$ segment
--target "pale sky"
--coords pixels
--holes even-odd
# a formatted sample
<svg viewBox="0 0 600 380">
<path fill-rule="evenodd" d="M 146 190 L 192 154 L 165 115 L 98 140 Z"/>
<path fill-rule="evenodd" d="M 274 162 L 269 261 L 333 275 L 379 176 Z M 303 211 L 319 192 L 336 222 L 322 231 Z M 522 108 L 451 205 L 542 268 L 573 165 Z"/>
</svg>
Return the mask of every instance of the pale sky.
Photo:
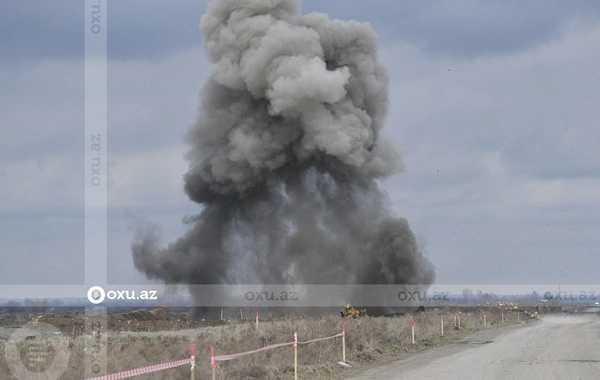
<svg viewBox="0 0 600 380">
<path fill-rule="evenodd" d="M 516 284 L 597 283 L 600 264 L 600 38 L 600 1 L 482 1 L 312 0 L 303 2 L 303 13 L 326 12 L 332 18 L 370 22 L 380 38 L 380 57 L 391 73 L 390 110 L 384 134 L 391 136 L 406 153 L 406 171 L 383 182 L 399 216 L 406 216 L 430 260 L 436 265 L 437 284 Z M 84 17 L 83 2 L 63 1 L 44 2 L 3 0 L 0 13 L 0 284 L 67 284 L 84 282 Z M 184 195 L 182 177 L 186 170 L 184 133 L 195 117 L 200 87 L 209 74 L 210 66 L 204 55 L 198 23 L 208 1 L 122 1 L 108 2 L 108 214 L 109 283 L 148 283 L 134 268 L 129 248 L 136 220 L 161 223 L 165 245 L 186 231 L 181 219 L 201 209 Z"/>
</svg>

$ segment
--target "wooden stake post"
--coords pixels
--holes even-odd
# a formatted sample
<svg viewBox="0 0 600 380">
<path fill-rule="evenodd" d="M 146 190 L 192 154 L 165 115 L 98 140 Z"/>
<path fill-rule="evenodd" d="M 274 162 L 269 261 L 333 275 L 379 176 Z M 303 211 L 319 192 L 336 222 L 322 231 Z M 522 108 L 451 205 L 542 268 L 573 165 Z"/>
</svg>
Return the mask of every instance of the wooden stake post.
<svg viewBox="0 0 600 380">
<path fill-rule="evenodd" d="M 462 312 L 458 311 L 458 327 L 459 331 L 461 327 L 461 313 Z"/>
<path fill-rule="evenodd" d="M 485 310 L 483 314 L 484 322 L 484 326 L 485 326 L 487 325 L 486 312 Z"/>
</svg>

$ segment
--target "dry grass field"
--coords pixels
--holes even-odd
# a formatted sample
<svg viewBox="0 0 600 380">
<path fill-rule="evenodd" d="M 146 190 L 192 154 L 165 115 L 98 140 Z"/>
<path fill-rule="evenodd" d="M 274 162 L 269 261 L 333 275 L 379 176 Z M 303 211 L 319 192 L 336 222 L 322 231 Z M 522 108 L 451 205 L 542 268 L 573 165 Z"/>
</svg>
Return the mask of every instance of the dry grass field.
<svg viewBox="0 0 600 380">
<path fill-rule="evenodd" d="M 195 379 L 211 379 L 209 347 L 214 345 L 216 355 L 232 354 L 252 350 L 273 344 L 293 341 L 293 333 L 297 332 L 299 341 L 334 335 L 341 332 L 342 324 L 346 325 L 346 361 L 352 365 L 352 369 L 342 367 L 337 362 L 342 360 L 342 340 L 339 338 L 298 346 L 299 379 L 337 379 L 375 365 L 387 362 L 406 355 L 457 339 L 472 331 L 501 325 L 501 312 L 499 308 L 487 307 L 487 326 L 483 326 L 483 308 L 474 308 L 461 314 L 461 329 L 455 328 L 452 311 L 445 315 L 445 335 L 441 337 L 440 311 L 432 310 L 422 313 L 392 317 L 363 317 L 352 319 L 337 317 L 308 318 L 292 317 L 260 321 L 258 329 L 252 320 L 238 321 L 206 321 L 203 326 L 183 321 L 156 321 L 144 322 L 146 326 L 157 325 L 156 329 L 147 328 L 141 329 L 138 322 L 120 319 L 121 324 L 109 323 L 109 331 L 101 331 L 99 335 L 81 334 L 71 334 L 75 329 L 75 324 L 62 325 L 60 338 L 68 341 L 69 365 L 60 380 L 80 380 L 84 378 L 85 343 L 98 339 L 106 339 L 107 344 L 100 346 L 106 349 L 108 373 L 112 373 L 167 362 L 189 358 L 191 342 L 196 346 L 196 360 Z M 293 347 L 283 347 L 228 361 L 218 363 L 217 379 L 278 379 L 293 378 Z M 0 339 L 0 379 L 17 379 L 10 371 L 5 359 L 5 348 L 11 344 L 16 345 L 22 361 L 27 368 L 42 372 L 50 366 L 56 353 L 51 348 L 42 363 L 30 363 L 28 357 L 32 345 L 40 345 L 44 337 L 30 341 L 10 342 Z M 141 379 L 190 379 L 190 366 L 185 365 L 181 367 L 135 377 Z M 504 324 L 519 323 L 516 312 L 507 312 Z M 54 316 L 41 319 L 55 326 L 60 325 L 61 318 Z M 416 343 L 412 344 L 411 321 L 414 317 Z M 521 314 L 521 323 L 526 318 Z"/>
</svg>

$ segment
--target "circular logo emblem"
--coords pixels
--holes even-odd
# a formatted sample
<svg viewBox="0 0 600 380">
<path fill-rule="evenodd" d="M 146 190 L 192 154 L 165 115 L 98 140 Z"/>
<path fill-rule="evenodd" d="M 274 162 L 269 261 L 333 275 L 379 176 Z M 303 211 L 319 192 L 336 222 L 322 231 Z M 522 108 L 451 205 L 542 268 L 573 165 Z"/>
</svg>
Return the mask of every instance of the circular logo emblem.
<svg viewBox="0 0 600 380">
<path fill-rule="evenodd" d="M 5 358 L 11 372 L 18 380 L 57 380 L 62 376 L 68 367 L 70 356 L 70 350 L 68 346 L 68 339 L 61 334 L 54 326 L 41 322 L 37 322 L 34 327 L 28 326 L 16 329 L 11 335 L 5 346 Z"/>
<path fill-rule="evenodd" d="M 99 286 L 93 286 L 88 290 L 87 295 L 88 300 L 93 304 L 99 304 L 103 302 L 106 296 L 106 294 L 103 288 Z"/>
</svg>

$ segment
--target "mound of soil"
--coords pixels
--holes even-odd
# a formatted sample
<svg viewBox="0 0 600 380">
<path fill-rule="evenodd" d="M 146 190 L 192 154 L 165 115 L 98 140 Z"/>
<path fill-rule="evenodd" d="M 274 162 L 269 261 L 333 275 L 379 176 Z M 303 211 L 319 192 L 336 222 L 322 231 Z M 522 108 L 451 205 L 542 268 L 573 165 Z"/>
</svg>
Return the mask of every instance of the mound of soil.
<svg viewBox="0 0 600 380">
<path fill-rule="evenodd" d="M 172 313 L 167 310 L 163 308 L 155 308 L 157 309 L 150 310 L 142 309 L 124 313 L 116 314 L 110 317 L 115 320 L 120 321 L 177 321 L 186 321 L 187 317 L 184 315 L 179 315 Z"/>
</svg>

